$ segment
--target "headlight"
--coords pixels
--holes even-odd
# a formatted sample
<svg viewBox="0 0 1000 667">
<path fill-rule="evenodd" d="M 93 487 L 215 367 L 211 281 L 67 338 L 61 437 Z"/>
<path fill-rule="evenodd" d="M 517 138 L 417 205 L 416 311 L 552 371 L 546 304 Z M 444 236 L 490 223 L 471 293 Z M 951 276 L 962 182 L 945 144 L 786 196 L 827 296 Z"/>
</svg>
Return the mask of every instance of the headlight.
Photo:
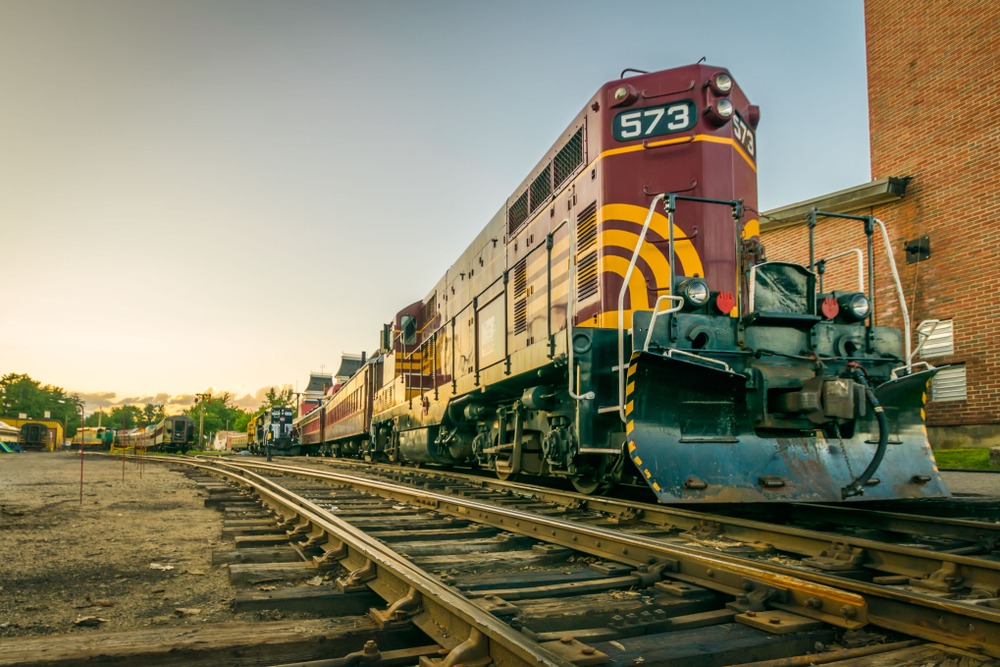
<svg viewBox="0 0 1000 667">
<path fill-rule="evenodd" d="M 632 103 L 638 98 L 639 92 L 631 85 L 624 83 L 615 88 L 611 93 L 611 97 L 608 104 L 613 107 L 620 107 L 628 105 Z"/>
<path fill-rule="evenodd" d="M 710 85 L 717 94 L 724 95 L 728 94 L 732 90 L 733 82 L 730 76 L 724 72 L 720 72 L 715 74 L 710 81 Z"/>
<path fill-rule="evenodd" d="M 708 300 L 710 296 L 710 291 L 705 280 L 698 278 L 693 279 L 687 279 L 680 284 L 678 289 L 679 295 L 683 297 L 688 307 L 697 308 L 703 306 Z"/>
<path fill-rule="evenodd" d="M 860 321 L 868 317 L 870 310 L 870 301 L 864 294 L 858 293 L 850 293 L 839 296 L 838 301 L 841 316 L 850 321 Z"/>
<path fill-rule="evenodd" d="M 717 99 L 705 109 L 705 114 L 712 123 L 718 126 L 722 126 L 731 120 L 735 113 L 735 108 L 730 99 L 723 97 Z"/>
</svg>

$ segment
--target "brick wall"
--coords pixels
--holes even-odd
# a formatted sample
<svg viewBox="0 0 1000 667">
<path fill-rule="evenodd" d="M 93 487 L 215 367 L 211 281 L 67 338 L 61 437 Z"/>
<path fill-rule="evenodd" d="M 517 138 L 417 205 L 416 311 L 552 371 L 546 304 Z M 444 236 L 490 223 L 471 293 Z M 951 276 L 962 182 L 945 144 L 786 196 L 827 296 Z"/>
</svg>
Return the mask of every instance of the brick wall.
<svg viewBox="0 0 1000 667">
<path fill-rule="evenodd" d="M 914 327 L 924 319 L 953 319 L 956 354 L 933 363 L 966 364 L 967 400 L 928 403 L 928 424 L 938 426 L 1000 424 L 1000 75 L 1000 3 L 993 0 L 867 0 L 865 4 L 870 118 L 872 179 L 888 176 L 912 177 L 904 200 L 857 213 L 870 213 L 885 221 Z M 806 228 L 802 225 L 765 233 L 768 258 L 807 261 Z M 828 221 L 817 228 L 817 257 L 848 247 L 864 247 L 856 222 Z M 880 324 L 900 326 L 899 310 L 879 239 L 876 299 Z M 907 265 L 902 243 L 926 235 L 930 238 L 931 259 Z"/>
<path fill-rule="evenodd" d="M 866 18 L 871 141 L 873 178 L 890 174 L 912 176 L 907 196 L 900 204 L 881 207 L 874 215 L 893 220 L 897 257 L 908 299 L 914 301 L 912 319 L 953 319 L 955 331 L 955 356 L 939 361 L 966 364 L 968 400 L 929 403 L 927 420 L 933 425 L 1000 423 L 1000 230 L 1000 83 L 996 72 L 1000 59 L 1000 4 L 990 0 L 962 0 L 947 2 L 900 0 L 868 0 L 865 10 Z M 924 235 L 930 238 L 932 259 L 907 266 L 901 242 Z"/>
</svg>

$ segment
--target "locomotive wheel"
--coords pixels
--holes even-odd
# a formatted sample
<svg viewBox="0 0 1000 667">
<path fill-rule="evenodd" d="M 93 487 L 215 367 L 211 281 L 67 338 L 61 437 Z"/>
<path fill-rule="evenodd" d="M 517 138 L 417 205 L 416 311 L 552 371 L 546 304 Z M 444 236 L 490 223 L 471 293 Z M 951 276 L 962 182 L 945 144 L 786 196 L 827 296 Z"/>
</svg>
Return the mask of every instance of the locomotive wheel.
<svg viewBox="0 0 1000 667">
<path fill-rule="evenodd" d="M 516 481 L 520 476 L 520 472 L 508 472 L 502 471 L 498 468 L 495 468 L 494 471 L 498 479 L 502 481 Z"/>
<path fill-rule="evenodd" d="M 571 477 L 570 481 L 577 492 L 586 495 L 602 495 L 611 487 L 608 483 L 588 477 Z"/>
</svg>

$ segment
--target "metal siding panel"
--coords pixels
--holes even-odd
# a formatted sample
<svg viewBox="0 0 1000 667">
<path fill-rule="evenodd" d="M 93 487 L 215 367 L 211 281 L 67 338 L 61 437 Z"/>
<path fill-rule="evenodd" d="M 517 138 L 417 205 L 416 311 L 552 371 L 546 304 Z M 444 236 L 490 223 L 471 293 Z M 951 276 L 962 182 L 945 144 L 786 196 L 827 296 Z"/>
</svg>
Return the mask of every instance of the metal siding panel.
<svg viewBox="0 0 1000 667">
<path fill-rule="evenodd" d="M 923 334 L 933 328 L 933 331 L 927 339 L 920 353 L 921 358 L 926 359 L 949 356 L 954 354 L 954 332 L 952 320 L 942 320 L 935 326 L 929 322 L 922 323 L 917 327 L 919 339 L 923 339 Z"/>
<path fill-rule="evenodd" d="M 967 396 L 966 369 L 965 365 L 959 365 L 940 370 L 931 382 L 931 400 L 936 402 L 966 400 Z"/>
</svg>

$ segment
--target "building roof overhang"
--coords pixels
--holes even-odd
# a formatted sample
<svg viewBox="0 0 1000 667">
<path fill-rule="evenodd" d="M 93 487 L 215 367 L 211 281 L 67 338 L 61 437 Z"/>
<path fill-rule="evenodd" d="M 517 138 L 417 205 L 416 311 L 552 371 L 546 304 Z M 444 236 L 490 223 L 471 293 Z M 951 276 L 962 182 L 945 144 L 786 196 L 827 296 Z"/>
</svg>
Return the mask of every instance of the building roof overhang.
<svg viewBox="0 0 1000 667">
<path fill-rule="evenodd" d="M 807 200 L 762 212 L 760 223 L 761 232 L 771 231 L 793 225 L 805 223 L 809 212 L 814 209 L 836 213 L 850 214 L 865 208 L 896 201 L 904 197 L 910 177 L 884 177 L 873 181 Z"/>
</svg>

